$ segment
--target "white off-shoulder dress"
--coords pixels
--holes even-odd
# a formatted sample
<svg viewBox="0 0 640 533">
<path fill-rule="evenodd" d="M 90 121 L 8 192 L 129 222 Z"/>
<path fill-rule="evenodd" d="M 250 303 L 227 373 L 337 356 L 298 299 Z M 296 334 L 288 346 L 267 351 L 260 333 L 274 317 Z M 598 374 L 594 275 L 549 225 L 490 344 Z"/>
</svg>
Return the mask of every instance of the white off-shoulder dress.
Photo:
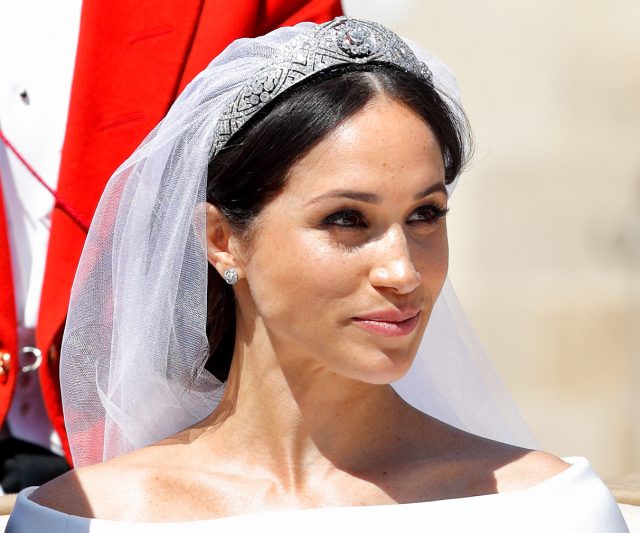
<svg viewBox="0 0 640 533">
<path fill-rule="evenodd" d="M 280 533 L 310 533 L 347 532 L 378 533 L 440 532 L 545 533 L 627 533 L 628 529 L 612 495 L 584 458 L 568 458 L 569 468 L 536 486 L 513 492 L 409 504 L 309 509 L 270 512 L 188 522 L 160 523 L 136 523 L 84 518 L 65 514 L 32 502 L 28 497 L 36 488 L 25 489 L 21 492 L 7 526 L 6 533 L 174 533 L 228 533 L 276 531 Z"/>
</svg>

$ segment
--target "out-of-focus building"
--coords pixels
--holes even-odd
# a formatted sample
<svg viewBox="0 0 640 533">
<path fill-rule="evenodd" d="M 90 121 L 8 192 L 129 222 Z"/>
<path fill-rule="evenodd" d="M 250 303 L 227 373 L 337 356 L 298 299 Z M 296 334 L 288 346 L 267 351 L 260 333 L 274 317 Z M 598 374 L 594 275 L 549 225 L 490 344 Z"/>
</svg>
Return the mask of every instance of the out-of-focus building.
<svg viewBox="0 0 640 533">
<path fill-rule="evenodd" d="M 586 455 L 603 478 L 640 470 L 640 30 L 640 3 L 630 0 L 612 2 L 553 0 L 514 2 L 506 0 L 467 1 L 379 0 L 343 0 L 346 13 L 382 22 L 421 45 L 451 66 L 457 76 L 476 141 L 476 157 L 453 197 L 450 216 L 451 278 L 479 336 L 539 440 L 542 448 L 562 456 Z"/>
</svg>

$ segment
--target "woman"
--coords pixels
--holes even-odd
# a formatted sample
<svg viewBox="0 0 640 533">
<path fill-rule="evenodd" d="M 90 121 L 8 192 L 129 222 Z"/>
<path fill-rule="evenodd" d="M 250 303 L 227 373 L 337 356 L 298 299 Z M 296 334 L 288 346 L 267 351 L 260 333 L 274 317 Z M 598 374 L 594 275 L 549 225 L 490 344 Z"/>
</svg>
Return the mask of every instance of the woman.
<svg viewBox="0 0 640 533">
<path fill-rule="evenodd" d="M 186 89 L 162 123 L 112 178 L 96 214 L 76 279 L 65 336 L 62 387 L 76 470 L 38 489 L 22 492 L 8 527 L 9 532 L 38 530 L 45 523 L 47 531 L 227 531 L 261 527 L 318 531 L 352 524 L 378 532 L 393 527 L 443 531 L 627 531 L 613 499 L 583 459 L 570 461 L 474 435 L 437 419 L 432 414 L 472 431 L 513 441 L 527 438 L 518 422 L 468 342 L 446 278 L 448 252 L 445 218 L 449 193 L 468 152 L 463 115 L 455 103 L 455 90 L 447 70 L 433 58 L 418 59 L 406 43 L 380 25 L 341 18 L 320 26 L 305 24 L 234 43 Z M 419 396 L 429 416 L 408 404 L 389 386 L 411 370 L 399 389 L 409 400 Z M 429 323 L 417 363 L 411 365 Z"/>
</svg>

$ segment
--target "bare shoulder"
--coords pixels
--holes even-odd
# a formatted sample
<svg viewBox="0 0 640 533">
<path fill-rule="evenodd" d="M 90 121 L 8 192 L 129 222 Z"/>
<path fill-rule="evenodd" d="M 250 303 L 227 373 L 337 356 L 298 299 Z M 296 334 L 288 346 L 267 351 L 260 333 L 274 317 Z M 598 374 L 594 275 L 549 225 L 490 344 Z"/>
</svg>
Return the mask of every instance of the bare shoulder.
<svg viewBox="0 0 640 533">
<path fill-rule="evenodd" d="M 495 471 L 498 492 L 507 492 L 529 488 L 537 485 L 560 474 L 564 471 L 568 469 L 571 465 L 558 457 L 547 452 L 534 450 L 524 450 L 519 454 L 515 455 L 512 460 L 507 462 Z"/>
<path fill-rule="evenodd" d="M 417 461 L 409 461 L 409 467 L 400 470 L 403 475 L 405 486 L 407 477 L 413 476 L 415 492 L 422 501 L 458 498 L 510 492 L 531 488 L 562 473 L 571 466 L 556 456 L 543 452 L 515 446 L 478 436 L 459 429 L 435 419 L 425 419 L 427 430 L 421 442 L 429 443 L 416 454 Z"/>
<path fill-rule="evenodd" d="M 40 487 L 29 496 L 30 500 L 40 505 L 71 515 L 89 518 L 101 518 L 126 519 L 121 514 L 123 509 L 135 510 L 144 505 L 145 495 L 144 487 L 148 484 L 149 477 L 153 476 L 154 466 L 153 455 L 141 450 L 104 463 L 72 470 Z"/>
<path fill-rule="evenodd" d="M 471 454 L 475 457 L 478 468 L 487 471 L 492 471 L 495 482 L 496 493 L 509 492 L 530 488 L 558 475 L 572 466 L 555 455 L 541 451 L 524 448 L 475 436 L 470 436 L 471 448 Z"/>
</svg>

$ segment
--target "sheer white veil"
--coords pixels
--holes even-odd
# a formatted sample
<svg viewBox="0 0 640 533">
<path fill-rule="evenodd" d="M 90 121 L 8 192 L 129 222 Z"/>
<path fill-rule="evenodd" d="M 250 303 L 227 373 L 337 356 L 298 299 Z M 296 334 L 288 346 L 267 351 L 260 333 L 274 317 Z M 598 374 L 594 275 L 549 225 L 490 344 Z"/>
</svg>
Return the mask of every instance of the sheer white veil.
<svg viewBox="0 0 640 533">
<path fill-rule="evenodd" d="M 217 407 L 224 385 L 203 368 L 209 351 L 206 330 L 207 308 L 207 260 L 204 250 L 205 215 L 201 207 L 205 199 L 208 160 L 216 139 L 214 130 L 227 106 L 255 73 L 273 61 L 291 41 L 317 27 L 314 23 L 305 23 L 274 31 L 260 38 L 236 40 L 185 88 L 166 116 L 125 163 L 112 176 L 99 203 L 84 248 L 74 282 L 63 341 L 60 374 L 65 420 L 75 466 L 82 466 L 103 461 L 157 441 L 205 418 Z M 467 431 L 518 445 L 532 446 L 533 438 L 476 339 L 448 281 L 439 296 L 411 371 L 393 387 L 409 402 L 430 415 Z M 456 82 L 448 68 L 430 55 L 406 43 L 431 71 L 435 87 L 454 101 L 459 102 Z"/>
</svg>

